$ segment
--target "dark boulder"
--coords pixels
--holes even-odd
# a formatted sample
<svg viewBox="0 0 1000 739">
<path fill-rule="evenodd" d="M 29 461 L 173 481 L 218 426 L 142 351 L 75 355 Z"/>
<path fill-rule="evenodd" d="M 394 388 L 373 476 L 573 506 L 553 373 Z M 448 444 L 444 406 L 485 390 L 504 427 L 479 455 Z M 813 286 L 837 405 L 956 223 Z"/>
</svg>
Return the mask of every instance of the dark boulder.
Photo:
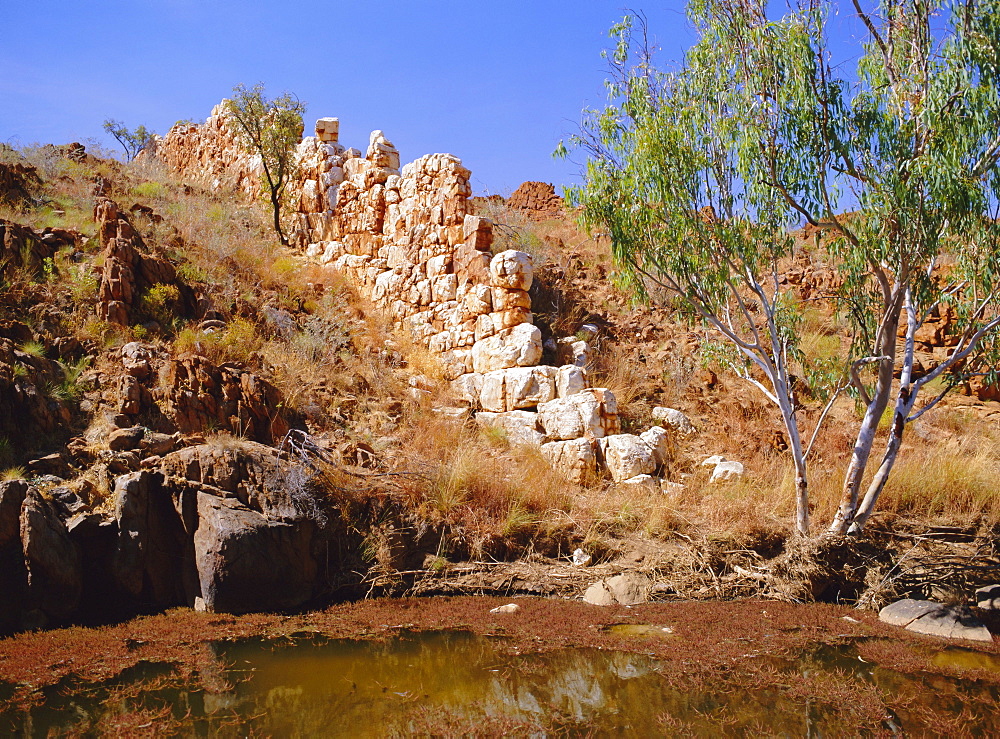
<svg viewBox="0 0 1000 739">
<path fill-rule="evenodd" d="M 201 491 L 198 495 L 198 528 L 193 538 L 202 598 L 206 610 L 233 613 L 290 609 L 304 604 L 315 594 L 318 567 L 312 549 L 315 526 L 309 519 L 290 522 L 273 520 L 246 506 L 234 497 L 222 497 Z"/>
<path fill-rule="evenodd" d="M 28 491 L 29 486 L 26 480 L 17 479 L 0 482 L 0 551 L 15 542 L 20 542 L 20 514 L 22 505 Z"/>
<path fill-rule="evenodd" d="M 144 470 L 120 476 L 115 482 L 115 518 L 118 529 L 118 544 L 113 560 L 114 580 L 123 596 L 140 608 L 164 608 L 181 605 L 192 605 L 196 594 L 191 539 L 196 524 L 194 518 L 194 491 L 183 485 L 167 486 L 161 472 Z"/>
<path fill-rule="evenodd" d="M 20 538 L 20 512 L 29 487 L 25 480 L 11 480 L 0 483 L 0 634 L 9 632 L 17 628 L 20 622 L 20 611 L 26 594 L 27 578 Z"/>
<path fill-rule="evenodd" d="M 27 574 L 28 593 L 25 611 L 36 611 L 45 617 L 41 621 L 51 620 L 60 621 L 68 618 L 74 613 L 79 603 L 82 591 L 82 571 L 79 551 L 71 539 L 56 504 L 32 488 L 27 491 L 20 513 L 20 535 Z"/>
</svg>

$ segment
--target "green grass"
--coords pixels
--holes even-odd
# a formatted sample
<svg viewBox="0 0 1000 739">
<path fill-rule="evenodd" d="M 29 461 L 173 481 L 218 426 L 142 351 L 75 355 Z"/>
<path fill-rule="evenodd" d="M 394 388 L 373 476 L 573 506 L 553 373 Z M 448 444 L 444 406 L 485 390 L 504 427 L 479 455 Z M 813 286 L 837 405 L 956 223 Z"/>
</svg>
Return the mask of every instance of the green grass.
<svg viewBox="0 0 1000 739">
<path fill-rule="evenodd" d="M 33 340 L 29 340 L 20 345 L 18 348 L 23 353 L 35 358 L 40 358 L 44 357 L 46 351 L 45 347 L 41 342 Z"/>
<path fill-rule="evenodd" d="M 85 356 L 76 362 L 58 362 L 63 374 L 63 381 L 52 390 L 52 397 L 57 400 L 74 401 L 79 400 L 85 389 L 80 381 L 80 377 L 89 366 L 91 359 Z"/>
<path fill-rule="evenodd" d="M 167 189 L 163 184 L 153 181 L 146 181 L 132 188 L 133 194 L 139 198 L 155 200 L 163 200 L 167 195 Z"/>
</svg>

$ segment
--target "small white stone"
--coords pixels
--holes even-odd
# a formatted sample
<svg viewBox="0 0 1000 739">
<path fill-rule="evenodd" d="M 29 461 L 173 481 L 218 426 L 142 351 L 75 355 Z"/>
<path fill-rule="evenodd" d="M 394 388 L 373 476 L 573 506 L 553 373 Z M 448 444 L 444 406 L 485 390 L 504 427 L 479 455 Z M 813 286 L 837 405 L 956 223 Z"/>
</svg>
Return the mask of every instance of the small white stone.
<svg viewBox="0 0 1000 739">
<path fill-rule="evenodd" d="M 660 479 L 647 474 L 640 474 L 618 482 L 619 486 L 634 490 L 644 490 L 649 493 L 661 493 Z"/>
<path fill-rule="evenodd" d="M 687 416 L 679 410 L 666 407 L 655 407 L 652 412 L 652 416 L 653 420 L 661 423 L 679 433 L 685 435 L 690 435 L 696 432 L 696 428 Z"/>
<path fill-rule="evenodd" d="M 520 610 L 520 606 L 515 603 L 510 603 L 500 606 L 499 606 L 490 610 L 490 613 L 497 614 L 515 613 Z"/>
<path fill-rule="evenodd" d="M 660 485 L 661 493 L 665 495 L 677 495 L 684 492 L 685 487 L 682 483 L 665 480 L 661 480 Z"/>
<path fill-rule="evenodd" d="M 744 470 L 742 463 L 735 461 L 727 460 L 717 464 L 711 475 L 710 482 L 726 482 L 738 480 L 743 476 Z"/>
</svg>

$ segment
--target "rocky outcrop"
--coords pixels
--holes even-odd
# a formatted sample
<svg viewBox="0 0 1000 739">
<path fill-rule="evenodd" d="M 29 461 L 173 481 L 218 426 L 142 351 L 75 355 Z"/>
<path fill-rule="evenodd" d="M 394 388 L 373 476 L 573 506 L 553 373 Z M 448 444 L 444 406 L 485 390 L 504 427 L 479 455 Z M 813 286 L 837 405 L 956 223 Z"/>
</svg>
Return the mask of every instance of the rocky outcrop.
<svg viewBox="0 0 1000 739">
<path fill-rule="evenodd" d="M 583 484 L 597 475 L 597 458 L 594 447 L 595 443 L 592 439 L 584 438 L 550 442 L 541 445 L 541 452 L 552 468 L 561 474 L 570 481 L 576 484 Z"/>
<path fill-rule="evenodd" d="M 118 539 L 112 567 L 116 586 L 129 601 L 142 608 L 164 608 L 192 603 L 197 594 L 192 575 L 193 555 L 190 540 L 196 527 L 196 519 L 193 515 L 196 491 L 186 485 L 167 485 L 163 472 L 142 470 L 119 477 L 114 484 L 114 517 L 118 527 Z"/>
<path fill-rule="evenodd" d="M 0 634 L 11 631 L 19 626 L 27 589 L 27 575 L 24 564 L 24 558 L 20 535 L 20 512 L 29 487 L 25 480 L 11 480 L 0 483 L 0 594 Z"/>
<path fill-rule="evenodd" d="M 793 262 L 778 278 L 781 284 L 791 285 L 804 301 L 820 295 L 833 295 L 843 284 L 843 276 L 839 274 L 837 270 L 827 264 L 811 259 L 807 250 L 803 249 L 797 253 Z M 816 232 L 811 226 L 807 226 L 804 236 L 818 238 L 822 232 Z"/>
<path fill-rule="evenodd" d="M 545 220 L 558 217 L 563 213 L 563 199 L 556 194 L 553 184 L 534 181 L 528 181 L 521 184 L 507 199 L 506 204 L 508 208 L 522 212 L 533 220 Z"/>
<path fill-rule="evenodd" d="M 632 434 L 616 434 L 600 439 L 599 446 L 601 457 L 612 478 L 616 482 L 621 482 L 639 475 L 649 475 L 656 470 L 656 463 L 653 448 L 640 437 Z"/>
<path fill-rule="evenodd" d="M 97 402 L 107 404 L 118 417 L 119 428 L 107 440 L 113 451 L 141 450 L 145 455 L 162 455 L 177 445 L 176 434 L 191 434 L 213 429 L 267 444 L 280 440 L 289 429 L 301 425 L 299 414 L 286 406 L 284 398 L 278 389 L 241 364 L 227 363 L 219 365 L 200 355 L 188 354 L 172 357 L 151 344 L 131 342 L 121 347 L 121 371 L 95 377 L 95 384 L 104 385 L 104 390 L 86 394 L 91 407 Z"/>
<path fill-rule="evenodd" d="M 618 432 L 617 402 L 613 394 L 605 389 L 594 388 L 578 390 L 563 397 L 539 405 L 538 410 L 540 422 L 548 438 L 553 441 L 574 439 L 586 437 L 596 439 Z"/>
<path fill-rule="evenodd" d="M 283 399 L 277 388 L 241 366 L 233 364 L 215 365 L 206 358 L 196 355 L 186 355 L 176 359 L 168 360 L 163 370 L 161 383 L 154 394 L 160 412 L 170 419 L 174 428 L 181 433 L 197 432 L 210 428 L 227 431 L 266 444 L 280 440 L 293 424 L 298 422 L 295 414 L 283 407 Z"/>
<path fill-rule="evenodd" d="M 950 606 L 930 601 L 905 599 L 886 606 L 879 612 L 879 619 L 888 624 L 901 626 L 913 632 L 940 637 L 992 643 L 993 639 L 990 632 L 972 613 L 968 608 L 960 606 Z"/>
<path fill-rule="evenodd" d="M 65 398 L 52 391 L 63 381 L 64 373 L 58 362 L 39 355 L 37 351 L 27 351 L 27 342 L 21 343 L 20 348 L 11 341 L 0 337 L 0 436 L 9 441 L 20 453 L 30 448 L 35 440 L 44 436 L 61 436 L 68 428 L 71 418 L 69 406 Z"/>
<path fill-rule="evenodd" d="M 24 480 L 14 480 L 0 482 L 0 551 L 14 543 L 20 541 L 20 512 L 29 488 L 28 483 Z"/>
<path fill-rule="evenodd" d="M 682 435 L 687 436 L 696 433 L 696 428 L 688 417 L 683 412 L 676 409 L 665 407 L 654 407 L 652 413 L 652 417 L 655 422 L 660 423 L 664 426 L 669 428 Z"/>
<path fill-rule="evenodd" d="M 0 204 L 17 209 L 29 204 L 34 200 L 34 193 L 41 188 L 41 180 L 35 167 L 25 162 L 0 161 Z M 1 154 L 6 145 L 0 145 Z"/>
<path fill-rule="evenodd" d="M 185 448 L 164 457 L 158 467 L 167 477 L 187 480 L 202 489 L 209 487 L 225 496 L 236 498 L 244 505 L 274 520 L 295 520 L 309 512 L 308 493 L 303 479 L 298 476 L 302 469 L 282 459 L 276 449 L 242 438 Z"/>
<path fill-rule="evenodd" d="M 318 567 L 312 548 L 315 525 L 310 521 L 285 521 L 272 519 L 232 498 L 199 491 L 197 495 L 198 524 L 193 540 L 201 603 L 206 610 L 232 613 L 293 608 L 301 605 L 315 594 Z"/>
<path fill-rule="evenodd" d="M 483 426 L 500 429 L 506 436 L 508 442 L 513 446 L 540 446 L 546 437 L 538 425 L 538 413 L 514 410 L 509 412 L 501 413 L 482 411 L 476 414 L 476 421 Z"/>
<path fill-rule="evenodd" d="M 143 300 L 149 301 L 149 290 L 158 285 L 173 287 L 172 291 L 164 290 L 156 302 L 162 302 L 166 312 L 179 316 L 193 316 L 196 308 L 194 294 L 178 277 L 173 264 L 167 260 L 148 254 L 141 237 L 132 225 L 127 214 L 121 212 L 115 202 L 107 198 L 98 198 L 94 208 L 94 216 L 101 244 L 104 248 L 97 311 L 100 318 L 113 323 L 128 325 L 156 317 L 143 312 Z"/>
<path fill-rule="evenodd" d="M 33 276 L 41 275 L 46 259 L 51 260 L 58 248 L 66 242 L 73 244 L 73 236 L 68 232 L 61 230 L 57 233 L 50 231 L 46 234 L 39 234 L 29 227 L 0 219 L 0 274 L 9 279 L 15 271 L 19 270 Z M 50 261 L 49 266 L 54 270 L 54 264 Z"/>
<path fill-rule="evenodd" d="M 184 449 L 165 456 L 158 470 L 174 501 L 175 519 L 182 532 L 183 560 L 188 566 L 183 583 L 189 606 L 197 597 L 207 610 L 237 612 L 294 608 L 314 597 L 320 589 L 317 535 L 324 520 L 315 504 L 305 471 L 295 464 L 282 459 L 275 449 L 243 440 L 231 446 L 203 445 Z M 192 580 L 198 583 L 192 592 Z"/>
<path fill-rule="evenodd" d="M 96 511 L 66 488 L 41 489 L 22 480 L 0 483 L 0 582 L 5 588 L 0 604 L 0 630 L 62 623 L 86 616 L 106 617 L 183 605 L 233 613 L 301 607 L 329 587 L 329 577 L 337 575 L 335 559 L 343 526 L 329 518 L 335 511 L 320 512 L 308 471 L 273 448 L 249 441 L 234 441 L 223 444 L 203 444 L 167 454 L 154 466 L 118 476 L 113 482 L 113 509 Z"/>
<path fill-rule="evenodd" d="M 211 189 L 234 188 L 254 197 L 259 191 L 260 161 L 245 153 L 237 144 L 235 129 L 231 125 L 220 104 L 203 124 L 177 123 L 164 138 L 154 137 L 137 156 L 137 161 L 157 160 L 195 183 Z"/>
<path fill-rule="evenodd" d="M 310 259 L 347 278 L 373 305 L 439 357 L 457 398 L 483 414 L 479 422 L 500 428 L 512 443 L 538 445 L 553 465 L 573 481 L 585 480 L 607 456 L 596 445 L 596 440 L 619 433 L 615 398 L 607 389 L 589 389 L 585 371 L 589 350 L 587 342 L 571 336 L 555 343 L 562 366 L 542 366 L 542 333 L 533 323 L 529 291 L 535 278 L 531 256 L 511 249 L 492 256 L 493 222 L 470 212 L 470 172 L 451 154 L 431 154 L 401 166 L 400 154 L 382 131 L 372 131 L 365 152 L 340 144 L 338 118 L 320 118 L 313 135 L 303 139 L 296 150 L 300 176 L 288 188 L 293 208 L 287 216 L 294 239 Z M 224 105 L 219 105 L 202 126 L 177 126 L 143 156 L 154 156 L 186 179 L 210 186 L 254 192 L 257 162 L 240 153 Z M 191 390 L 169 404 L 179 428 L 200 428 L 208 418 L 235 429 L 233 408 L 217 409 L 213 394 Z M 551 185 L 526 182 L 507 204 L 540 215 L 560 212 L 562 206 Z M 213 387 L 212 378 L 199 379 L 197 368 L 177 367 L 175 374 L 193 387 Z M 649 460 L 627 476 L 653 471 L 661 465 L 648 443 L 637 441 Z M 254 438 L 267 439 L 257 434 L 269 418 L 250 414 Z"/>
<path fill-rule="evenodd" d="M 73 614 L 80 602 L 83 582 L 80 554 L 69 533 L 56 504 L 33 489 L 29 489 L 22 504 L 20 514 L 20 534 L 27 574 L 27 611 L 39 611 L 46 619 L 61 620 Z"/>
</svg>

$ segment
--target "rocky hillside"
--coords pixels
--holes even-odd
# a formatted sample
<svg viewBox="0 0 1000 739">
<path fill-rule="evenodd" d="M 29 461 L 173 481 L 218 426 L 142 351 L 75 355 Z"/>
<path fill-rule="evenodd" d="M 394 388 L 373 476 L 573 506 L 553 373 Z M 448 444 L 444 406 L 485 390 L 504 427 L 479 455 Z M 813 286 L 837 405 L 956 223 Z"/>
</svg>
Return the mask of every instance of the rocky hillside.
<svg viewBox="0 0 1000 739">
<path fill-rule="evenodd" d="M 254 199 L 255 163 L 240 152 L 220 108 L 204 124 L 178 126 L 130 165 L 89 155 L 81 145 L 0 151 L 0 585 L 0 629 L 116 617 L 180 605 L 229 612 L 286 609 L 372 592 L 514 589 L 563 593 L 567 581 L 536 570 L 460 570 L 460 560 L 537 562 L 573 553 L 609 568 L 672 572 L 670 590 L 699 597 L 763 591 L 797 597 L 858 596 L 892 566 L 891 547 L 865 564 L 836 548 L 822 567 L 786 543 L 792 488 L 774 411 L 714 364 L 704 348 L 712 340 L 675 309 L 635 305 L 614 286 L 607 246 L 579 232 L 550 185 L 526 183 L 509 198 L 472 199 L 468 171 L 452 155 L 432 154 L 405 164 L 382 131 L 373 132 L 365 153 L 339 143 L 337 119 L 321 119 L 299 147 L 301 174 L 286 215 L 296 248 L 278 248 Z M 917 528 L 936 518 L 973 539 L 1000 521 L 993 486 L 998 445 L 992 389 L 973 388 L 920 424 L 896 488 L 887 492 L 886 516 L 909 515 Z M 784 275 L 805 301 L 838 279 L 823 257 L 821 235 L 803 234 L 801 254 Z M 831 479 L 817 494 L 817 507 L 832 509 L 848 441 L 834 434 L 816 450 Z M 831 352 L 842 339 L 835 314 L 819 307 L 809 314 L 807 351 Z M 947 314 L 921 339 L 927 353 L 949 342 Z M 777 557 L 784 563 L 766 587 L 750 568 Z M 804 414 L 819 414 L 819 404 L 805 399 Z M 927 483 L 942 494 L 921 495 Z"/>
</svg>

